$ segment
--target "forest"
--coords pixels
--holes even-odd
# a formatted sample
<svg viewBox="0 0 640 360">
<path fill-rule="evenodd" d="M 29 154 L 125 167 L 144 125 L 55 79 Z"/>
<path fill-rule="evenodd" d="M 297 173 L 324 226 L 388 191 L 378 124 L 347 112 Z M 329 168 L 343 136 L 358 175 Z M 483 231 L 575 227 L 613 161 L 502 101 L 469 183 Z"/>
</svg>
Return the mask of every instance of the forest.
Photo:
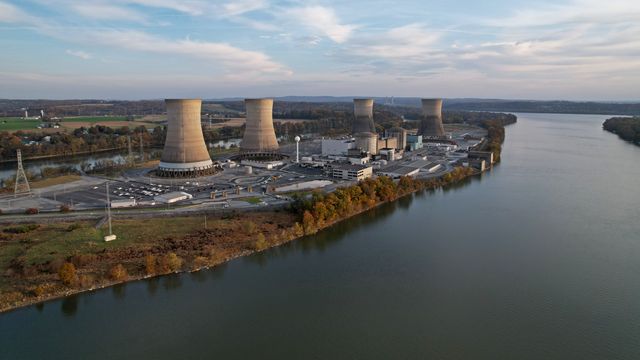
<svg viewBox="0 0 640 360">
<path fill-rule="evenodd" d="M 633 142 L 637 145 L 640 145 L 640 117 L 615 117 L 606 120 L 603 124 L 603 129 L 610 132 L 617 134 L 621 138 L 627 141 Z"/>
</svg>

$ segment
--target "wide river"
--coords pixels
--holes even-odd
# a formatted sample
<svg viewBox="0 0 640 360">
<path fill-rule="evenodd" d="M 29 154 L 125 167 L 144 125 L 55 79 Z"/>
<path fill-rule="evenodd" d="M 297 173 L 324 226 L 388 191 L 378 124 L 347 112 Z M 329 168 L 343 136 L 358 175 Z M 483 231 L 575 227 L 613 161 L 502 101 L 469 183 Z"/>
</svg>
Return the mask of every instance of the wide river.
<svg viewBox="0 0 640 360">
<path fill-rule="evenodd" d="M 26 308 L 0 315 L 0 359 L 481 359 L 640 359 L 640 149 L 600 129 L 605 116 L 538 114 L 519 114 L 519 123 L 508 127 L 502 163 L 489 173 L 448 190 L 421 194 L 376 209 L 314 236 L 207 271 L 138 282 Z"/>
</svg>

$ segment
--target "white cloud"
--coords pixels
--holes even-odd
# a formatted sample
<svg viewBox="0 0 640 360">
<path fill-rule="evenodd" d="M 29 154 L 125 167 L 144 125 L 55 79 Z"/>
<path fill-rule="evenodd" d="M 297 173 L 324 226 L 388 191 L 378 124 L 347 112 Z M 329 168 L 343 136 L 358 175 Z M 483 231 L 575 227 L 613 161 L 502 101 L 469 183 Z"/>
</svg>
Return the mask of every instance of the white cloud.
<svg viewBox="0 0 640 360">
<path fill-rule="evenodd" d="M 137 11 L 121 6 L 115 6 L 110 4 L 99 2 L 101 3 L 83 2 L 81 3 L 74 3 L 70 4 L 70 8 L 79 15 L 86 18 L 102 20 L 117 21 L 130 21 L 147 23 L 147 17 Z"/>
<path fill-rule="evenodd" d="M 77 57 L 84 60 L 88 60 L 92 58 L 92 55 L 86 52 L 79 50 L 66 50 L 66 53 L 72 56 Z"/>
<path fill-rule="evenodd" d="M 338 17 L 333 9 L 321 6 L 308 6 L 288 9 L 284 13 L 285 18 L 295 19 L 300 25 L 305 27 L 318 34 L 324 35 L 337 43 L 344 43 L 349 38 L 356 26 L 342 24 Z"/>
</svg>

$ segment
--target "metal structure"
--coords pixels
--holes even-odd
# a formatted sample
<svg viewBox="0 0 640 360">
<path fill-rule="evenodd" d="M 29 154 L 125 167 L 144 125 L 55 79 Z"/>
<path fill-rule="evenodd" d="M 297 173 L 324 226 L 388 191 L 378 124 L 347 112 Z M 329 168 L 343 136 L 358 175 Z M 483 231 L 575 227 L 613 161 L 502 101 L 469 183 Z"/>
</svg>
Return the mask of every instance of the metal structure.
<svg viewBox="0 0 640 360">
<path fill-rule="evenodd" d="M 273 99 L 245 99 L 246 115 L 246 126 L 243 139 L 240 145 L 240 149 L 241 153 L 266 154 L 273 153 L 277 153 L 279 146 L 276 137 L 273 122 Z"/>
<path fill-rule="evenodd" d="M 376 133 L 376 130 L 373 118 L 373 99 L 354 99 L 354 112 L 355 118 L 352 129 L 352 134 L 365 133 Z"/>
<path fill-rule="evenodd" d="M 165 99 L 167 111 L 168 125 L 165 144 L 160 163 L 156 172 L 157 176 L 170 177 L 193 177 L 214 174 L 217 170 L 210 157 L 203 137 L 201 121 L 201 99 Z"/>
<path fill-rule="evenodd" d="M 418 135 L 422 135 L 425 137 L 441 137 L 445 136 L 442 119 L 442 99 L 422 99 L 422 118 L 419 130 L 418 131 Z"/>
<path fill-rule="evenodd" d="M 18 165 L 14 187 L 14 197 L 24 194 L 31 194 L 30 186 L 25 172 L 23 166 L 21 153 L 21 149 L 17 149 L 17 161 Z"/>
</svg>

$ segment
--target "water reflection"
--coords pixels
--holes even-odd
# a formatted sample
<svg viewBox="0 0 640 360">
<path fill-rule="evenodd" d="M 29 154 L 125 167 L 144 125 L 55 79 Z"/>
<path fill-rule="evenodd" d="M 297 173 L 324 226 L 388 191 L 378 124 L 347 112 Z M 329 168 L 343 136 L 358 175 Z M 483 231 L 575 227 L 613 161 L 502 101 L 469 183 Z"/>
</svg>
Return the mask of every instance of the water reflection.
<svg viewBox="0 0 640 360">
<path fill-rule="evenodd" d="M 121 283 L 123 284 L 119 284 L 112 286 L 112 293 L 114 298 L 120 300 L 124 299 L 126 295 L 126 283 Z"/>
<path fill-rule="evenodd" d="M 61 310 L 63 314 L 67 317 L 73 317 L 76 313 L 78 309 L 78 296 L 74 295 L 66 297 L 61 300 Z"/>
</svg>

